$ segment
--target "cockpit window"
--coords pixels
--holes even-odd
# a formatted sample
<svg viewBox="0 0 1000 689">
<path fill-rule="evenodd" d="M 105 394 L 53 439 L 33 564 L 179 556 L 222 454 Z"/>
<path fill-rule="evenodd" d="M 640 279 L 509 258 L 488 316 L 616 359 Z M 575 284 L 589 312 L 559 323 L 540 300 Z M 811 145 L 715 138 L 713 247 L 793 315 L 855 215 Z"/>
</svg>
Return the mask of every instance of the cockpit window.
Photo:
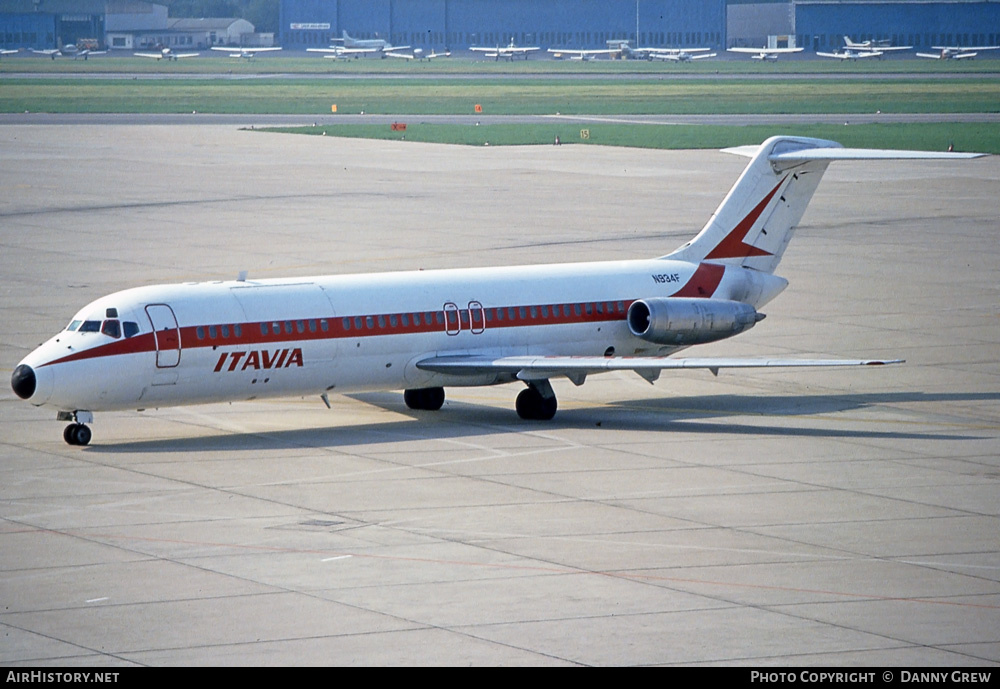
<svg viewBox="0 0 1000 689">
<path fill-rule="evenodd" d="M 89 320 L 82 323 L 79 328 L 79 332 L 99 332 L 101 328 L 101 321 L 89 321 Z"/>
<path fill-rule="evenodd" d="M 67 326 L 66 331 L 76 331 L 80 326 L 82 322 L 81 320 L 74 320 Z"/>
<path fill-rule="evenodd" d="M 101 332 L 106 335 L 116 339 L 121 338 L 121 328 L 119 320 L 110 319 L 105 321 L 104 322 Z"/>
<path fill-rule="evenodd" d="M 122 323 L 125 338 L 131 338 L 139 333 L 139 325 L 135 322 L 125 321 Z"/>
</svg>

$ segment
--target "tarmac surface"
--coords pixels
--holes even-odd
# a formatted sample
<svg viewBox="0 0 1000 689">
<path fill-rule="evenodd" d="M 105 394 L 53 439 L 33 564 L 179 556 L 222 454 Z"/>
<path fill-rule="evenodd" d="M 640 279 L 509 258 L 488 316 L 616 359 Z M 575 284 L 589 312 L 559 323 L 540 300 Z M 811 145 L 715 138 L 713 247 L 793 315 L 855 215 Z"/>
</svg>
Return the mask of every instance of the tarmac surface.
<svg viewBox="0 0 1000 689">
<path fill-rule="evenodd" d="M 397 392 L 315 399 L 294 399 L 96 415 L 92 446 L 68 447 L 53 414 L 0 392 L 0 663 L 6 666 L 253 665 L 508 665 L 991 666 L 1000 663 L 1000 253 L 996 222 L 1000 157 L 969 161 L 837 163 L 828 171 L 778 271 L 791 283 L 749 334 L 694 350 L 704 356 L 903 357 L 906 365 L 874 369 L 668 372 L 653 386 L 632 373 L 592 376 L 582 388 L 554 380 L 561 411 L 551 423 L 521 422 L 512 409 L 518 386 L 451 390 L 441 412 L 409 412 Z M 90 300 L 121 288 L 162 282 L 331 273 L 660 256 L 696 234 L 742 170 L 746 159 L 712 151 L 659 151 L 576 146 L 470 148 L 269 134 L 223 125 L 182 126 L 0 126 L 0 256 L 1 368 L 6 373 Z"/>
</svg>

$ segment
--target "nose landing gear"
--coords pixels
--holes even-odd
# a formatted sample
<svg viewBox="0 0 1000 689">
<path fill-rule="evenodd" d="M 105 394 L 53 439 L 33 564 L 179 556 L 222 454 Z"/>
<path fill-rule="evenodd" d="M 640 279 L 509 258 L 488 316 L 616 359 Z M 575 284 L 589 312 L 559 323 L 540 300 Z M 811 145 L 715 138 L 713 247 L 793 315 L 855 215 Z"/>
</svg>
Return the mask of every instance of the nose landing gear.
<svg viewBox="0 0 1000 689">
<path fill-rule="evenodd" d="M 93 413 L 85 411 L 77 411 L 73 412 L 59 412 L 57 415 L 57 420 L 64 421 L 74 421 L 64 429 L 63 436 L 64 440 L 70 445 L 85 446 L 90 443 L 92 436 L 92 432 L 86 424 L 93 422 Z"/>
</svg>

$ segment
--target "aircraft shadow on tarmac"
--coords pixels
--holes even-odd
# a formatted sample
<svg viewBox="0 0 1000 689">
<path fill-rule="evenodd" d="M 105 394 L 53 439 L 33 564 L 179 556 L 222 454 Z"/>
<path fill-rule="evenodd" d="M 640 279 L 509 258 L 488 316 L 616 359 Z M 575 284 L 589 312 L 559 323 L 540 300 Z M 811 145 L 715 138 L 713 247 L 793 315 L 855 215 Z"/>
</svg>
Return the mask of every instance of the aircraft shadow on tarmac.
<svg viewBox="0 0 1000 689">
<path fill-rule="evenodd" d="M 441 412 L 412 411 L 406 408 L 399 393 L 356 393 L 350 398 L 411 418 L 358 425 L 343 425 L 260 432 L 232 433 L 220 431 L 216 434 L 172 439 L 162 438 L 113 444 L 95 444 L 84 449 L 87 453 L 200 452 L 239 452 L 316 447 L 343 447 L 429 440 L 443 440 L 522 432 L 603 428 L 610 431 L 662 432 L 672 434 L 719 435 L 755 435 L 778 438 L 824 438 L 945 441 L 987 439 L 982 435 L 860 429 L 857 424 L 871 425 L 871 421 L 831 418 L 790 428 L 785 422 L 789 419 L 865 409 L 872 406 L 914 403 L 1000 402 L 1000 393 L 940 393 L 902 392 L 847 395 L 782 395 L 766 396 L 718 395 L 614 401 L 600 407 L 561 410 L 552 422 L 519 421 L 512 409 L 449 400 Z M 767 424 L 766 418 L 782 419 L 781 424 Z M 875 421 L 880 425 L 891 425 L 893 420 Z M 739 419 L 737 423 L 725 423 L 728 418 Z"/>
</svg>

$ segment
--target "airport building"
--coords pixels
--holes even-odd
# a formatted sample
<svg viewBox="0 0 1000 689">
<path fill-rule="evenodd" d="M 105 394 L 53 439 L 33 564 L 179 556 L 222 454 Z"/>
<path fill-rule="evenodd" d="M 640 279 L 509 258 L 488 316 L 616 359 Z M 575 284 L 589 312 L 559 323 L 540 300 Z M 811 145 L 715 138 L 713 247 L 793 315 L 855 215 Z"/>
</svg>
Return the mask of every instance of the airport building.
<svg viewBox="0 0 1000 689">
<path fill-rule="evenodd" d="M 256 34 L 250 22 L 234 18 L 184 19 L 169 17 L 169 5 L 141 0 L 0 0 L 0 49 L 49 49 L 72 45 L 90 48 L 132 49 L 158 46 L 176 48 L 203 49 L 216 45 L 272 45 L 272 34 Z"/>
<path fill-rule="evenodd" d="M 393 43 L 432 48 L 464 49 L 475 45 L 492 46 L 510 43 L 568 48 L 602 48 L 610 41 L 626 39 L 634 45 L 673 47 L 707 47 L 758 46 L 779 43 L 798 45 L 814 50 L 842 46 L 844 34 L 856 39 L 885 38 L 920 48 L 943 44 L 996 45 L 1000 39 L 1000 3 L 986 0 L 778 0 L 494 0 L 281 0 L 278 42 L 288 49 L 326 46 L 345 31 L 358 38 L 384 38 Z"/>
</svg>

